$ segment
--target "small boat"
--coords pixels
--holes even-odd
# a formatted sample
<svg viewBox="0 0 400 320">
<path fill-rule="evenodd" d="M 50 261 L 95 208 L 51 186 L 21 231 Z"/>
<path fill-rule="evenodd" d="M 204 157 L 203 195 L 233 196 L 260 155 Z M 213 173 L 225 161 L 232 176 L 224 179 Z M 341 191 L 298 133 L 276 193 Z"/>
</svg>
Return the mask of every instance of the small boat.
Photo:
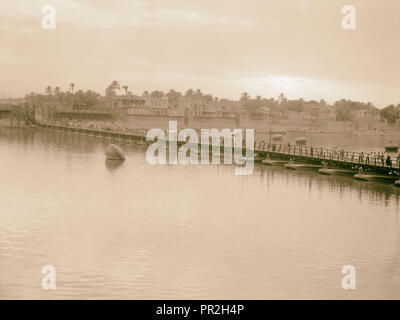
<svg viewBox="0 0 400 320">
<path fill-rule="evenodd" d="M 266 159 L 264 158 L 266 157 L 261 156 L 257 153 L 255 154 L 254 155 L 254 162 L 261 162 Z"/>
<path fill-rule="evenodd" d="M 274 134 L 273 136 L 272 134 L 271 140 L 275 142 L 280 141 L 282 141 L 283 135 L 281 134 Z"/>
<path fill-rule="evenodd" d="M 398 176 L 388 175 L 377 174 L 365 173 L 359 173 L 354 175 L 354 178 L 358 180 L 369 181 L 373 181 L 390 182 L 396 182 L 399 178 Z"/>
<path fill-rule="evenodd" d="M 390 182 L 394 182 L 399 179 L 398 178 L 397 176 L 384 175 L 376 174 L 367 174 L 363 173 L 361 174 L 359 173 L 354 175 L 354 178 L 358 180 L 369 181 L 377 181 Z"/>
<path fill-rule="evenodd" d="M 319 172 L 319 173 L 327 175 L 349 175 L 354 176 L 357 172 L 353 170 L 349 169 L 330 168 L 329 168 L 322 168 L 318 170 Z"/>
<path fill-rule="evenodd" d="M 400 179 L 398 181 L 397 179 L 394 183 L 396 187 L 397 186 L 400 187 Z"/>
<path fill-rule="evenodd" d="M 303 137 L 299 137 L 301 138 L 297 138 L 295 141 L 296 145 L 305 145 L 307 142 L 307 138 Z"/>
<path fill-rule="evenodd" d="M 121 148 L 114 144 L 110 144 L 107 148 L 105 153 L 106 155 L 107 160 L 125 160 L 125 156 L 124 153 Z"/>
<path fill-rule="evenodd" d="M 389 153 L 397 153 L 398 151 L 398 145 L 395 144 L 391 142 L 392 143 L 390 143 L 386 145 L 385 146 L 385 151 Z"/>
<path fill-rule="evenodd" d="M 324 166 L 322 165 L 311 164 L 303 163 L 289 163 L 284 165 L 286 168 L 294 170 L 307 170 L 316 169 L 320 169 Z"/>
<path fill-rule="evenodd" d="M 286 160 L 276 160 L 270 159 L 266 159 L 262 161 L 263 164 L 271 166 L 283 166 L 288 163 L 290 163 Z"/>
<path fill-rule="evenodd" d="M 255 162 L 262 162 L 265 158 L 266 157 L 262 157 L 257 154 L 254 154 L 254 157 L 252 158 L 248 156 L 241 156 L 239 159 L 239 161 L 248 162 L 252 161 Z"/>
</svg>

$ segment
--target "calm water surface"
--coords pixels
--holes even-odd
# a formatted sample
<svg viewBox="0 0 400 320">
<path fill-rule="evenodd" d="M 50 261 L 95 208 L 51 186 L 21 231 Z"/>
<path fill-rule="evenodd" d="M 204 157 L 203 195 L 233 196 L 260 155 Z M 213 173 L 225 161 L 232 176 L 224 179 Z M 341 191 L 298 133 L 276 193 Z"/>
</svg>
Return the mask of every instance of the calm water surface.
<svg viewBox="0 0 400 320">
<path fill-rule="evenodd" d="M 257 166 L 251 176 L 235 176 L 235 166 L 185 166 L 179 165 L 151 166 L 146 163 L 144 148 L 118 142 L 127 153 L 127 161 L 119 166 L 105 163 L 104 149 L 110 141 L 75 134 L 37 129 L 24 130 L 1 128 L 0 133 L 0 193 L 0 298 L 132 298 L 136 299 L 179 298 L 245 299 L 290 298 L 400 298 L 400 233 L 399 210 L 400 190 L 391 185 L 356 181 L 351 178 L 322 176 L 315 172 L 295 172 L 276 167 Z M 46 264 L 54 265 L 57 272 L 57 289 L 45 291 L 41 286 L 41 268 Z M 341 287 L 343 265 L 356 266 L 357 290 L 345 290 Z"/>
</svg>

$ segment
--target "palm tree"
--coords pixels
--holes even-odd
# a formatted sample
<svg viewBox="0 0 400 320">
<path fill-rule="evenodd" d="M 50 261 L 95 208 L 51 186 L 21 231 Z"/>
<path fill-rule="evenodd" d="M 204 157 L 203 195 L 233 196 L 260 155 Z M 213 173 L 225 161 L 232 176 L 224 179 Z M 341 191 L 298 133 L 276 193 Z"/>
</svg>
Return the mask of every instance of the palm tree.
<svg viewBox="0 0 400 320">
<path fill-rule="evenodd" d="M 118 90 L 120 89 L 120 85 L 118 81 L 117 80 L 113 80 L 110 86 L 114 91 L 116 96 L 117 89 Z"/>
<path fill-rule="evenodd" d="M 250 95 L 246 92 L 243 92 L 241 96 L 240 100 L 245 101 L 249 100 L 250 99 Z"/>
<path fill-rule="evenodd" d="M 156 90 L 150 93 L 152 94 L 149 94 L 153 97 L 162 98 L 164 94 L 163 91 Z"/>
<path fill-rule="evenodd" d="M 284 94 L 282 93 L 280 93 L 278 97 L 279 103 L 281 104 L 287 101 L 287 100 Z"/>
<path fill-rule="evenodd" d="M 193 89 L 188 89 L 185 94 L 186 97 L 192 97 L 194 93 Z"/>
<path fill-rule="evenodd" d="M 124 85 L 123 88 L 125 91 L 126 96 L 128 92 L 128 85 Z"/>
<path fill-rule="evenodd" d="M 51 95 L 53 93 L 52 88 L 51 86 L 47 86 L 45 90 L 45 92 L 47 95 Z"/>
<path fill-rule="evenodd" d="M 195 95 L 197 98 L 201 98 L 203 95 L 201 91 L 201 89 L 197 89 L 195 93 Z"/>
<path fill-rule="evenodd" d="M 167 94 L 168 100 L 171 103 L 176 103 L 181 95 L 181 93 L 177 91 L 173 90 L 175 89 L 170 89 Z"/>
<path fill-rule="evenodd" d="M 112 96 L 116 96 L 117 92 L 120 88 L 120 85 L 118 81 L 117 80 L 113 80 L 110 85 L 106 88 L 106 96 L 110 97 Z"/>
</svg>

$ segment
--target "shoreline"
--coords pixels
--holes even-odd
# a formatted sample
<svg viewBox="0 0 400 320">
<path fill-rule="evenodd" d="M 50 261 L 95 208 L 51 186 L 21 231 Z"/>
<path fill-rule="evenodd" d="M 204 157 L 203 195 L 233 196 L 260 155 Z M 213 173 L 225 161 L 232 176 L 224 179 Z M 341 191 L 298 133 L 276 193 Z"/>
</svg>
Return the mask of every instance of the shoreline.
<svg viewBox="0 0 400 320">
<path fill-rule="evenodd" d="M 346 131 L 340 132 L 342 131 L 331 131 L 321 130 L 317 131 L 317 130 L 313 131 L 295 130 L 290 130 L 290 128 L 280 128 L 282 129 L 277 131 L 282 132 L 287 132 L 283 135 L 290 135 L 294 134 L 303 135 L 312 135 L 316 134 L 321 135 L 319 134 L 328 135 L 338 135 L 361 136 L 381 137 L 390 136 L 395 136 L 399 135 L 399 141 L 400 139 L 400 133 L 392 132 L 385 132 L 363 131 L 356 131 L 350 132 Z M 12 125 L 9 119 L 0 119 L 0 128 L 34 128 L 40 126 L 35 125 L 15 124 L 16 120 Z M 254 129 L 256 134 L 263 134 L 269 135 L 271 131 L 267 130 L 258 130 Z M 245 129 L 249 127 L 247 126 L 242 128 Z M 227 129 L 233 129 L 232 127 Z M 273 130 L 274 132 L 278 130 Z"/>
</svg>

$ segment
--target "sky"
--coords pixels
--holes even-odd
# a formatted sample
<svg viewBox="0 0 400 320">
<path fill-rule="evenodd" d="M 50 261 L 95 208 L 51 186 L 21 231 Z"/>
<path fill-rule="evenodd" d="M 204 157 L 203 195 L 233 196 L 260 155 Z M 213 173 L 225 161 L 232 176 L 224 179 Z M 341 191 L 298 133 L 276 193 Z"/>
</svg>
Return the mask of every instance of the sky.
<svg viewBox="0 0 400 320">
<path fill-rule="evenodd" d="M 238 99 L 243 91 L 253 96 L 276 97 L 282 92 L 290 99 L 324 99 L 330 103 L 342 98 L 374 103 L 378 107 L 400 103 L 400 1 L 392 0 L 196 0 L 0 0 L 0 98 L 23 96 L 31 91 L 43 93 L 46 86 L 57 86 L 66 91 L 72 81 L 77 90 L 94 90 L 103 94 L 111 80 L 117 80 L 135 94 L 140 94 L 145 90 L 168 90 L 172 88 L 184 92 L 190 87 L 223 98 Z M 356 29 L 348 30 L 342 29 L 342 8 L 346 5 L 353 5 L 356 10 Z M 56 11 L 56 29 L 42 29 L 42 9 L 44 5 L 52 5 Z"/>
</svg>

